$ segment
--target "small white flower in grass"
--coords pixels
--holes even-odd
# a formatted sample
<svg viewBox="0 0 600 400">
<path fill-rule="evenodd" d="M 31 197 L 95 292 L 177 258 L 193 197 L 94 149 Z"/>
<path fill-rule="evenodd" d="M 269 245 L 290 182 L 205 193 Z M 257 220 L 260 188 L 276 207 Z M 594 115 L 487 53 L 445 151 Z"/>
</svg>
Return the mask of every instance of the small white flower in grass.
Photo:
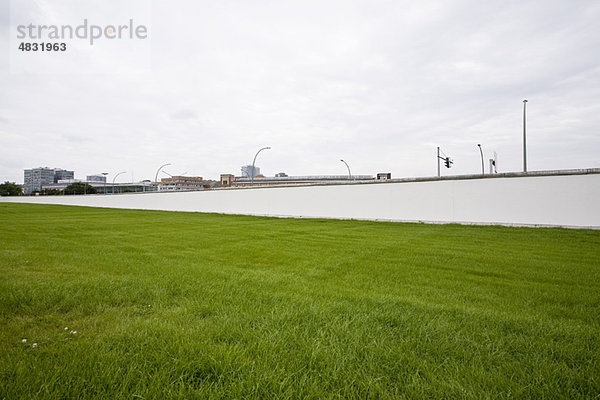
<svg viewBox="0 0 600 400">
<path fill-rule="evenodd" d="M 69 329 L 70 328 L 66 327 L 64 329 L 65 331 Z"/>
<path fill-rule="evenodd" d="M 70 334 L 74 335 L 78 333 L 76 332 L 78 331 L 72 330 L 71 329 Z"/>
<path fill-rule="evenodd" d="M 32 346 L 34 348 L 35 348 L 39 345 L 37 343 L 33 343 Z"/>
<path fill-rule="evenodd" d="M 27 341 L 26 337 L 25 339 L 24 337 L 22 340 L 22 343 L 26 343 Z"/>
</svg>

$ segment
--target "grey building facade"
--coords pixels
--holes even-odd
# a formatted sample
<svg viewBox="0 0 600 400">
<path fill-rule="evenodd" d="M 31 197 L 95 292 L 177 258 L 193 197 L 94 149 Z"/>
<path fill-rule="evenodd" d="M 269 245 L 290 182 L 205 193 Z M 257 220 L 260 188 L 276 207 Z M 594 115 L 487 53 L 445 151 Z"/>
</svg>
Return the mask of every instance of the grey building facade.
<svg viewBox="0 0 600 400">
<path fill-rule="evenodd" d="M 62 169 L 54 169 L 54 183 L 56 183 L 60 180 L 73 180 L 74 178 L 74 171 L 70 171 Z"/>
<path fill-rule="evenodd" d="M 246 166 L 242 166 L 241 169 L 242 177 L 246 177 L 250 178 L 252 174 L 252 165 L 244 165 Z M 261 174 L 260 172 L 260 168 L 258 166 L 254 166 L 254 177 Z"/>
<path fill-rule="evenodd" d="M 86 181 L 89 182 L 101 182 L 105 183 L 106 181 L 106 176 L 101 174 L 97 174 L 93 175 L 89 175 L 86 177 Z"/>
</svg>

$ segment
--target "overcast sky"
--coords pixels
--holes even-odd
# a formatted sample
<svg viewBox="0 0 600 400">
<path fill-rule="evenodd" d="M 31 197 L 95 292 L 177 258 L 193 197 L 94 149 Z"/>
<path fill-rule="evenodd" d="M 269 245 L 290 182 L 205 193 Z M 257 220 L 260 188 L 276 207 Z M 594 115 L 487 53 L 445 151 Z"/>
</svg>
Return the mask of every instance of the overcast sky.
<svg viewBox="0 0 600 400">
<path fill-rule="evenodd" d="M 95 173 L 128 171 L 116 181 L 152 179 L 160 164 L 171 163 L 166 172 L 218 179 L 220 173 L 240 174 L 240 165 L 249 164 L 258 148 L 272 146 L 256 160 L 263 174 L 314 175 L 347 173 L 340 159 L 346 159 L 355 175 L 391 172 L 393 178 L 436 175 L 436 145 L 455 161 L 451 170 L 443 169 L 443 175 L 479 173 L 481 164 L 477 142 L 482 144 L 486 161 L 497 151 L 499 172 L 522 170 L 522 101 L 527 98 L 528 170 L 600 167 L 600 2 L 596 0 L 490 1 L 348 1 L 200 1 L 196 0 L 154 1 L 98 1 L 34 0 L 2 1 L 2 65 L 0 71 L 0 180 L 23 182 L 23 169 L 44 166 L 75 170 L 76 179 Z M 92 46 L 81 40 L 65 40 L 70 48 L 63 54 L 26 54 L 17 50 L 16 24 L 79 24 L 85 19 L 98 24 L 134 22 L 148 26 L 148 39 L 119 43 L 105 40 Z"/>
</svg>

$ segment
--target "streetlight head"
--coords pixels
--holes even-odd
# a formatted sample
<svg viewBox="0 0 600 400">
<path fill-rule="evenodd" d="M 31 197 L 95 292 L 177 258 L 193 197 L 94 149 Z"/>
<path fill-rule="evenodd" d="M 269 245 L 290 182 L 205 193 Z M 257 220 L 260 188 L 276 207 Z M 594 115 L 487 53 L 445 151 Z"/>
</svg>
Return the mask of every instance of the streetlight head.
<svg viewBox="0 0 600 400">
<path fill-rule="evenodd" d="M 526 99 L 524 99 L 523 102 L 526 103 L 529 101 Z"/>
<path fill-rule="evenodd" d="M 481 147 L 481 144 L 477 144 L 478 147 Z"/>
<path fill-rule="evenodd" d="M 344 160 L 342 159 L 339 160 L 342 162 L 344 162 Z"/>
</svg>

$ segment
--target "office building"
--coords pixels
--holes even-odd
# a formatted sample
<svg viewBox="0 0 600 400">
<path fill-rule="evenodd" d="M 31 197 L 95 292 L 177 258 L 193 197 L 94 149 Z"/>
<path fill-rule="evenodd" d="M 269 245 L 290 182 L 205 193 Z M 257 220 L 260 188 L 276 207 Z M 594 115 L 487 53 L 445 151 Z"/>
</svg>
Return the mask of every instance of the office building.
<svg viewBox="0 0 600 400">
<path fill-rule="evenodd" d="M 102 183 L 106 182 L 106 176 L 102 174 L 93 174 L 95 175 L 90 175 L 86 176 L 86 180 L 88 183 L 93 182 L 102 182 Z"/>
<path fill-rule="evenodd" d="M 74 179 L 74 171 L 70 171 L 56 168 L 41 167 L 39 168 L 28 169 L 24 170 L 24 181 L 23 190 L 24 194 L 29 194 L 41 191 L 44 185 L 51 185 L 58 182 L 60 180 L 70 180 Z"/>
<path fill-rule="evenodd" d="M 56 169 L 55 167 L 54 172 L 54 183 L 58 183 L 58 181 L 65 180 L 73 180 L 74 178 L 74 171 L 70 171 L 62 169 Z"/>
</svg>

